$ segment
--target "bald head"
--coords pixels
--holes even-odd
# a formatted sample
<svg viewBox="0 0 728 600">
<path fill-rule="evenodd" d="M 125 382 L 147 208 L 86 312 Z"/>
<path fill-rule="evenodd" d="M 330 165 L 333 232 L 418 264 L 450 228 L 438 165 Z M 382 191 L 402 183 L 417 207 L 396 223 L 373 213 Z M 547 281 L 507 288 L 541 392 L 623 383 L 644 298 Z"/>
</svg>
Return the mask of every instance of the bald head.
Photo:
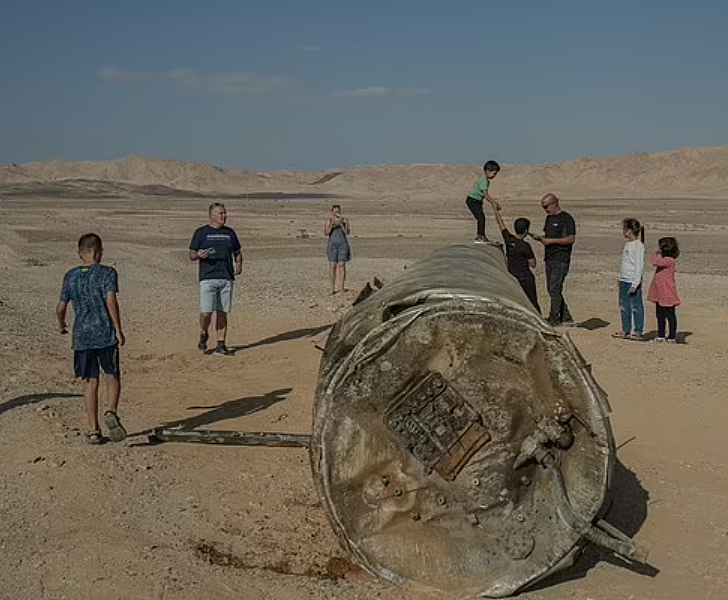
<svg viewBox="0 0 728 600">
<path fill-rule="evenodd" d="M 542 197 L 541 201 L 541 205 L 544 210 L 550 215 L 554 215 L 560 213 L 559 200 L 555 194 L 549 193 Z"/>
</svg>

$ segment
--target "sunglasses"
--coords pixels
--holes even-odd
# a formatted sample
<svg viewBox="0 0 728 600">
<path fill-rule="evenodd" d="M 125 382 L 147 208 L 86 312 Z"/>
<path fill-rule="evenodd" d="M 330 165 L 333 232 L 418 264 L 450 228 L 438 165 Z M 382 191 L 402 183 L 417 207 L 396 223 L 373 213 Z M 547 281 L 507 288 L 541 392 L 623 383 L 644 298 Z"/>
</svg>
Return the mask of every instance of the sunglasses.
<svg viewBox="0 0 728 600">
<path fill-rule="evenodd" d="M 545 205 L 542 205 L 542 207 L 544 210 L 548 210 L 549 207 L 555 204 L 556 203 L 552 202 Z"/>
</svg>

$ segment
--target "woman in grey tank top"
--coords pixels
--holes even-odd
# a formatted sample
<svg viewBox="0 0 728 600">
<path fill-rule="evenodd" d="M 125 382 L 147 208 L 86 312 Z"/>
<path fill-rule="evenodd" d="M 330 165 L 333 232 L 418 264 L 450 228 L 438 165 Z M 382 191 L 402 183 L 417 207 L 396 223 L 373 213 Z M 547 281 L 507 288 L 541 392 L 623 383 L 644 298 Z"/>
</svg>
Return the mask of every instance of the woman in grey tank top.
<svg viewBox="0 0 728 600">
<path fill-rule="evenodd" d="M 350 224 L 348 218 L 343 216 L 340 205 L 333 205 L 331 215 L 325 225 L 325 234 L 328 238 L 327 249 L 327 257 L 330 268 L 330 273 L 331 291 L 332 295 L 340 291 L 345 292 L 346 264 L 351 258 L 351 252 L 348 240 L 348 236 L 350 233 Z"/>
</svg>

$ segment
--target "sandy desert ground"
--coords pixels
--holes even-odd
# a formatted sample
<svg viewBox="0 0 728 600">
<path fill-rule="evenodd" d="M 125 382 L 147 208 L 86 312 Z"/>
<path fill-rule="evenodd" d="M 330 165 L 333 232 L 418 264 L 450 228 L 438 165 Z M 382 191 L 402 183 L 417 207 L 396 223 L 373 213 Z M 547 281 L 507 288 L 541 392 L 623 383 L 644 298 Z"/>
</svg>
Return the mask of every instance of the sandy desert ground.
<svg viewBox="0 0 728 600">
<path fill-rule="evenodd" d="M 462 199 L 478 168 L 381 167 L 347 182 L 345 174 L 315 188 L 302 184 L 324 174 L 272 175 L 254 191 L 287 192 L 286 196 L 226 198 L 230 220 L 244 244 L 245 265 L 231 317 L 229 345 L 237 351 L 231 358 L 204 356 L 197 351 L 197 269 L 185 256 L 193 228 L 204 223 L 210 198 L 168 194 L 156 197 L 126 191 L 118 197 L 83 198 L 45 189 L 35 174 L 8 178 L 0 192 L 0 599 L 243 600 L 396 599 L 443 598 L 379 583 L 352 565 L 338 547 L 314 491 L 306 450 L 147 443 L 146 430 L 173 421 L 219 429 L 308 433 L 320 352 L 313 346 L 317 336 L 347 310 L 357 291 L 375 275 L 385 281 L 438 246 L 471 241 L 474 227 Z M 728 472 L 726 355 L 728 348 L 728 211 L 725 151 L 711 167 L 719 170 L 691 195 L 688 180 L 671 189 L 665 174 L 682 169 L 681 163 L 660 162 L 665 190 L 613 174 L 625 172 L 611 161 L 587 161 L 598 191 L 590 195 L 589 177 L 558 179 L 572 167 L 502 172 L 494 192 L 502 195 L 505 217 L 530 216 L 537 230 L 543 219 L 538 193 L 555 190 L 578 221 L 579 236 L 566 294 L 576 318 L 587 325 L 569 331 L 609 395 L 619 460 L 610 520 L 650 549 L 650 568 L 631 568 L 603 551 L 589 549 L 574 568 L 521 595 L 530 600 L 682 600 L 726 598 L 728 589 Z M 58 335 L 53 312 L 62 274 L 76 262 L 75 245 L 79 234 L 94 230 L 104 237 L 107 263 L 118 268 L 127 344 L 122 351 L 123 381 L 122 416 L 132 436 L 122 443 L 94 447 L 84 444 L 80 385 L 72 379 L 69 340 Z M 622 241 L 619 223 L 627 215 L 646 222 L 648 249 L 660 235 L 674 234 L 682 244 L 677 281 L 684 302 L 679 311 L 682 344 L 670 346 L 610 339 L 618 323 L 617 280 Z M 348 296 L 329 296 L 322 229 L 333 196 L 344 205 L 354 227 Z M 647 331 L 655 330 L 654 315 L 647 305 Z M 539 267 L 540 297 L 548 304 Z"/>
</svg>

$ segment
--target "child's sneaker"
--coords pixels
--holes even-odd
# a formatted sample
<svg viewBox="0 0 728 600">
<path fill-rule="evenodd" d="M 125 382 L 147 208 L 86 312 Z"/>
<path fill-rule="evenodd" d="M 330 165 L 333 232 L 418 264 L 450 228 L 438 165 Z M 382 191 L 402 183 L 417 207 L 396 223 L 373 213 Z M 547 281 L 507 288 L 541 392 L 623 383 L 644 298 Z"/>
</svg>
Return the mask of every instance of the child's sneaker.
<svg viewBox="0 0 728 600">
<path fill-rule="evenodd" d="M 100 445 L 103 441 L 102 435 L 100 429 L 90 431 L 86 432 L 86 440 L 88 444 L 95 445 Z"/>
<path fill-rule="evenodd" d="M 125 439 L 127 435 L 127 433 L 120 421 L 118 415 L 114 412 L 109 410 L 104 413 L 104 422 L 108 430 L 109 439 L 114 442 L 119 442 Z"/>
</svg>

